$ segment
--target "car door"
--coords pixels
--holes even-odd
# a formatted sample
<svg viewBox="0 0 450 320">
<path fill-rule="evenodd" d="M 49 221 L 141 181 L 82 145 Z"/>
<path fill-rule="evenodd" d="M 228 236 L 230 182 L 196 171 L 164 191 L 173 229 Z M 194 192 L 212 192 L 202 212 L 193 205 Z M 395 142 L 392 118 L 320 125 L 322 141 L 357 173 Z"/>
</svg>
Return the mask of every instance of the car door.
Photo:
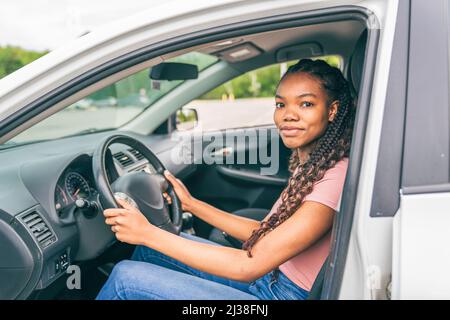
<svg viewBox="0 0 450 320">
<path fill-rule="evenodd" d="M 400 207 L 395 216 L 393 235 L 392 299 L 450 299 L 450 276 L 448 272 L 450 268 L 449 232 L 450 218 L 449 148 L 450 144 L 449 129 L 449 74 L 448 29 L 449 7 L 447 1 L 441 0 L 426 4 L 420 1 L 411 1 L 411 19 L 408 88 L 403 164 L 401 184 Z M 427 19 L 432 23 L 424 23 Z M 425 66 L 421 61 L 427 61 Z"/>
<path fill-rule="evenodd" d="M 394 13 L 385 22 L 384 35 L 380 35 L 380 51 L 377 57 L 377 75 L 383 74 L 386 78 L 375 76 L 371 93 L 371 111 L 368 121 L 366 142 L 360 175 L 359 184 L 352 186 L 356 200 L 353 210 L 354 217 L 339 217 L 351 222 L 350 226 L 338 220 L 337 241 L 330 257 L 334 265 L 327 273 L 322 298 L 359 299 L 448 299 L 450 256 L 447 249 L 450 199 L 449 176 L 449 98 L 448 23 L 449 7 L 446 0 L 429 3 L 418 1 L 402 1 L 392 8 Z M 382 45 L 387 34 L 391 34 L 392 51 L 388 54 L 383 50 L 389 47 Z M 370 54 L 366 54 L 365 75 L 370 67 Z M 348 210 L 346 198 L 353 196 L 345 193 L 343 197 L 344 210 Z M 361 97 L 368 85 L 363 80 L 361 91 Z M 348 235 L 347 249 L 343 244 Z"/>
<path fill-rule="evenodd" d="M 231 212 L 244 208 L 265 208 L 268 212 L 286 184 L 288 176 L 287 164 L 290 152 L 282 143 L 276 129 L 272 128 L 253 128 L 249 129 L 235 129 L 223 131 L 205 133 L 202 137 L 202 152 L 206 159 L 211 158 L 214 162 L 202 166 L 198 175 L 189 184 L 190 190 L 198 197 L 224 210 Z"/>
</svg>

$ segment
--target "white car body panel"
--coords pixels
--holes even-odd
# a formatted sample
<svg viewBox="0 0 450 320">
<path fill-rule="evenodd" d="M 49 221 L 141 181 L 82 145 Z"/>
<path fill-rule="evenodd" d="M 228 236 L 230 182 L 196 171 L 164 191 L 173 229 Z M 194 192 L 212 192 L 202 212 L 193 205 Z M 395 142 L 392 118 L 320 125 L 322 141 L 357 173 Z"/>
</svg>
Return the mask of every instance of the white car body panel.
<svg viewBox="0 0 450 320">
<path fill-rule="evenodd" d="M 450 206 L 450 193 L 428 193 L 430 194 L 401 195 L 401 207 L 395 216 L 394 231 L 394 243 L 392 279 L 392 299 L 450 299 L 450 278 L 449 274 L 450 266 L 450 250 L 448 246 L 450 242 L 450 234 L 449 230 L 450 220 L 449 210 Z"/>
</svg>

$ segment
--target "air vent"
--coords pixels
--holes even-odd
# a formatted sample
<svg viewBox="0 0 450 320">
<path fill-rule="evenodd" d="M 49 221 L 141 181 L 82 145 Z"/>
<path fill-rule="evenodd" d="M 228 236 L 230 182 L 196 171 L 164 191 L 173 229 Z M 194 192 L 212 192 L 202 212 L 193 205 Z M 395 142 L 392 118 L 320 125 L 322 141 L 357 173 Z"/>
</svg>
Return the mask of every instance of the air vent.
<svg viewBox="0 0 450 320">
<path fill-rule="evenodd" d="M 141 160 L 144 159 L 144 157 L 138 150 L 132 149 L 128 149 L 128 151 L 134 155 L 139 162 Z"/>
<path fill-rule="evenodd" d="M 122 152 L 118 152 L 113 155 L 115 159 L 117 159 L 123 167 L 127 167 L 133 164 L 134 163 L 133 159 L 124 153 Z"/>
<path fill-rule="evenodd" d="M 35 211 L 31 212 L 26 214 L 21 217 L 22 222 L 23 222 L 33 236 L 37 241 L 41 247 L 41 248 L 45 248 L 57 240 L 54 234 L 40 215 Z"/>
</svg>

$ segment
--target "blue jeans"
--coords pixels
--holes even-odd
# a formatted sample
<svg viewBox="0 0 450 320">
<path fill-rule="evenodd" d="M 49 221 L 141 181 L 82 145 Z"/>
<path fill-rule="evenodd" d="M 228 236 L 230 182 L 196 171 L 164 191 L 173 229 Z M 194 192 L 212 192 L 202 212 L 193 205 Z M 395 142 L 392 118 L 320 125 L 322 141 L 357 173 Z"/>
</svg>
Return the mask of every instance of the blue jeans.
<svg viewBox="0 0 450 320">
<path fill-rule="evenodd" d="M 121 261 L 115 266 L 110 276 L 97 296 L 96 300 L 167 300 L 304 300 L 309 292 L 299 287 L 285 276 L 282 272 L 278 273 L 277 279 L 273 279 L 275 272 L 270 272 L 253 282 L 248 283 L 231 280 L 200 271 L 180 262 L 157 251 L 144 246 L 137 246 L 130 260 Z M 181 232 L 180 236 L 194 241 L 217 245 L 217 243 Z"/>
</svg>

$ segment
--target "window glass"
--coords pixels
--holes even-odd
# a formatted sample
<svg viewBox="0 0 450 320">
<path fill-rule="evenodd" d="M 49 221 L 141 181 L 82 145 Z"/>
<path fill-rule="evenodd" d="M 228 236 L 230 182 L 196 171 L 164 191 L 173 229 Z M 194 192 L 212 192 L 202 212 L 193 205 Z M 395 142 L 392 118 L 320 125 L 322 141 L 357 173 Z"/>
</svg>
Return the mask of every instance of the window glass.
<svg viewBox="0 0 450 320">
<path fill-rule="evenodd" d="M 143 70 L 116 82 L 78 101 L 31 127 L 9 141 L 4 146 L 58 138 L 120 127 L 150 107 L 158 100 L 169 93 L 184 81 L 152 80 L 148 76 L 152 68 Z M 195 64 L 200 72 L 218 61 L 216 57 L 196 52 L 192 52 L 167 60 L 171 62 L 181 62 Z"/>
<path fill-rule="evenodd" d="M 296 63 L 298 61 L 292 61 L 285 63 L 272 65 L 248 72 L 236 78 L 221 85 L 187 104 L 184 108 L 192 108 L 196 110 L 198 115 L 198 128 L 204 131 L 210 131 L 227 129 L 232 128 L 240 128 L 260 126 L 273 125 L 273 114 L 275 106 L 274 101 L 274 97 L 278 83 L 281 77 L 286 71 L 289 66 Z M 338 56 L 327 56 L 318 58 L 326 61 L 330 64 L 339 68 L 341 67 L 341 58 Z"/>
</svg>

